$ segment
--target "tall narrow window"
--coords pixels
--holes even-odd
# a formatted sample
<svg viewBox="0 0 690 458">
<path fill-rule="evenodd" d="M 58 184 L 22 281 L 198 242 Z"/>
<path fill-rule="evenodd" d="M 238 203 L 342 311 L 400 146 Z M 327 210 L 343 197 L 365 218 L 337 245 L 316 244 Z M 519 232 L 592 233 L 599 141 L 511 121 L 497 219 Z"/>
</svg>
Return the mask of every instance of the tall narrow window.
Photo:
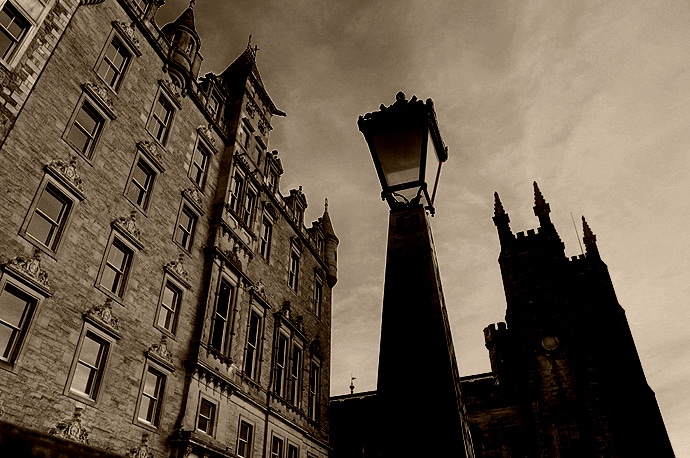
<svg viewBox="0 0 690 458">
<path fill-rule="evenodd" d="M 90 158 L 93 152 L 93 148 L 105 122 L 105 118 L 93 107 L 91 103 L 85 100 L 81 106 L 73 119 L 66 136 L 68 143 L 81 153 Z"/>
<path fill-rule="evenodd" d="M 173 334 L 175 333 L 179 306 L 182 294 L 179 288 L 178 288 L 169 281 L 166 281 L 161 297 L 157 323 L 159 327 Z"/>
<path fill-rule="evenodd" d="M 170 129 L 174 109 L 172 105 L 164 95 L 160 94 L 154 105 L 147 124 L 147 130 L 161 143 L 165 143 Z"/>
<path fill-rule="evenodd" d="M 17 354 L 25 335 L 36 305 L 37 300 L 7 282 L 0 293 L 0 360 L 12 364 L 16 360 Z"/>
<path fill-rule="evenodd" d="M 165 375 L 151 367 L 148 366 L 144 379 L 139 405 L 138 420 L 153 426 L 159 426 L 160 413 L 165 385 Z"/>
<path fill-rule="evenodd" d="M 233 289 L 227 280 L 222 278 L 214 315 L 210 346 L 217 351 L 224 354 L 227 349 L 227 340 L 229 320 L 229 313 L 231 309 L 231 304 Z"/>
<path fill-rule="evenodd" d="M 247 226 L 251 226 L 253 210 L 256 202 L 257 196 L 256 192 L 252 188 L 248 188 L 244 200 L 243 221 Z"/>
<path fill-rule="evenodd" d="M 131 202 L 138 206 L 143 210 L 147 209 L 155 176 L 154 170 L 141 158 L 139 158 L 134 166 L 128 186 L 126 191 L 126 195 Z"/>
<path fill-rule="evenodd" d="M 215 92 L 212 92 L 209 97 L 207 105 L 208 112 L 213 119 L 216 119 L 220 110 L 221 102 L 219 98 Z"/>
<path fill-rule="evenodd" d="M 146 11 L 149 1 L 150 0 L 132 0 L 132 2 L 138 10 L 142 13 Z"/>
<path fill-rule="evenodd" d="M 319 401 L 320 395 L 320 384 L 321 370 L 320 365 L 315 361 L 311 362 L 309 377 L 309 388 L 308 411 L 309 419 L 313 421 L 319 421 L 319 413 L 320 405 Z"/>
<path fill-rule="evenodd" d="M 271 449 L 271 458 L 284 458 L 283 451 L 283 441 L 280 437 L 273 436 L 272 440 Z"/>
<path fill-rule="evenodd" d="M 70 385 L 70 391 L 83 395 L 95 401 L 101 383 L 109 347 L 109 343 L 95 334 L 89 331 L 84 336 L 80 347 L 77 352 L 76 364 Z"/>
<path fill-rule="evenodd" d="M 316 316 L 320 318 L 322 313 L 323 291 L 323 283 L 320 278 L 316 277 L 315 279 L 314 286 L 313 307 L 313 311 Z"/>
<path fill-rule="evenodd" d="M 118 37 L 114 37 L 108 46 L 96 71 L 106 84 L 108 84 L 113 90 L 117 90 L 120 84 L 124 72 L 131 58 L 131 54 L 126 47 Z"/>
<path fill-rule="evenodd" d="M 250 458 L 251 454 L 253 435 L 253 425 L 244 421 L 240 421 L 240 424 L 238 436 L 237 450 L 236 452 L 238 457 L 243 458 Z"/>
<path fill-rule="evenodd" d="M 68 198 L 55 186 L 48 182 L 43 190 L 26 227 L 26 233 L 52 251 L 56 249 L 59 240 L 66 223 L 72 204 L 72 200 Z"/>
<path fill-rule="evenodd" d="M 210 401 L 204 398 L 201 398 L 197 417 L 197 430 L 201 431 L 209 435 L 213 435 L 213 431 L 215 423 L 216 405 Z"/>
<path fill-rule="evenodd" d="M 287 458 L 299 458 L 299 450 L 297 446 L 293 444 L 288 443 L 287 454 Z"/>
<path fill-rule="evenodd" d="M 261 327 L 261 316 L 253 308 L 250 313 L 244 364 L 244 373 L 249 377 L 256 380 L 258 373 L 258 356 Z"/>
<path fill-rule="evenodd" d="M 174 241 L 187 251 L 191 249 L 194 230 L 198 216 L 186 205 L 184 205 L 179 215 L 174 237 Z"/>
<path fill-rule="evenodd" d="M 123 297 L 124 293 L 124 288 L 128 277 L 133 255 L 133 251 L 117 238 L 114 238 L 107 252 L 105 265 L 102 270 L 99 284 L 107 290 L 119 297 Z"/>
<path fill-rule="evenodd" d="M 8 60 L 16 50 L 29 29 L 31 24 L 7 1 L 0 12 L 0 58 Z"/>
<path fill-rule="evenodd" d="M 236 170 L 233 176 L 232 181 L 230 192 L 230 202 L 229 202 L 231 210 L 237 214 L 241 213 L 240 212 L 241 196 L 243 191 L 244 183 L 244 175 L 240 172 Z"/>
<path fill-rule="evenodd" d="M 203 189 L 205 183 L 210 153 L 207 148 L 200 142 L 199 142 L 194 152 L 190 169 L 190 177 L 192 180 L 198 187 Z"/>
<path fill-rule="evenodd" d="M 269 259 L 273 225 L 270 219 L 264 217 L 263 219 L 260 238 L 260 250 L 259 250 L 261 257 L 267 260 Z"/>
<path fill-rule="evenodd" d="M 295 406 L 299 406 L 300 402 L 300 397 L 302 373 L 302 363 L 303 353 L 301 348 L 297 345 L 293 344 L 292 353 L 290 373 L 290 388 L 288 400 Z"/>
<path fill-rule="evenodd" d="M 299 290 L 298 289 L 299 271 L 299 260 L 300 262 L 299 254 L 293 251 L 291 254 L 289 267 L 288 278 L 288 283 L 289 287 L 295 291 Z"/>
<path fill-rule="evenodd" d="M 275 392 L 280 396 L 285 396 L 285 381 L 287 366 L 288 338 L 282 334 L 279 334 L 275 357 L 274 386 Z"/>
</svg>

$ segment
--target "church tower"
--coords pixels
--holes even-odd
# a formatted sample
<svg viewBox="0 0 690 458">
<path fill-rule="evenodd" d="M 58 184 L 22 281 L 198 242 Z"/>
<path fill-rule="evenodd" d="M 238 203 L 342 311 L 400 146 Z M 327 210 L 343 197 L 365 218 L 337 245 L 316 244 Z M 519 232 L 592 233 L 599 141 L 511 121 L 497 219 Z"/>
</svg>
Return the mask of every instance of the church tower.
<svg viewBox="0 0 690 458">
<path fill-rule="evenodd" d="M 492 324 L 484 330 L 486 345 L 490 355 L 492 373 L 464 378 L 463 386 L 475 447 L 487 456 L 609 457 L 674 456 L 653 391 L 647 384 L 623 308 L 618 303 L 607 267 L 600 257 L 595 235 L 586 221 L 582 218 L 586 253 L 566 258 L 563 244 L 550 218 L 550 207 L 538 186 L 534 183 L 534 212 L 540 221 L 538 229 L 514 234 L 509 226 L 510 220 L 496 192 L 493 222 L 497 228 L 501 248 L 499 259 L 507 305 L 505 323 Z"/>
</svg>

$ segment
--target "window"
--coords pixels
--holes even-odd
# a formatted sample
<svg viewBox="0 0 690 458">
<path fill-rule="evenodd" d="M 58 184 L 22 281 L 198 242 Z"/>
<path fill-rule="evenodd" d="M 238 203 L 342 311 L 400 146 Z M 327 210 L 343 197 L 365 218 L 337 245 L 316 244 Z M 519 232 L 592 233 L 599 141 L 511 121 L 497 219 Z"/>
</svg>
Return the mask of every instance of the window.
<svg viewBox="0 0 690 458">
<path fill-rule="evenodd" d="M 209 435 L 213 435 L 213 430 L 215 423 L 215 417 L 216 405 L 210 401 L 204 398 L 201 398 L 197 417 L 197 430 L 201 431 Z"/>
<path fill-rule="evenodd" d="M 142 13 L 145 12 L 148 5 L 149 0 L 132 0 L 132 2 L 137 9 Z"/>
<path fill-rule="evenodd" d="M 238 457 L 245 458 L 250 458 L 251 454 L 253 435 L 253 425 L 242 420 L 240 423 L 238 436 L 237 449 L 236 453 Z"/>
<path fill-rule="evenodd" d="M 299 406 L 301 396 L 300 396 L 302 376 L 302 366 L 303 352 L 301 347 L 293 343 L 292 353 L 289 382 L 289 393 L 288 400 L 295 406 Z"/>
<path fill-rule="evenodd" d="M 283 451 L 283 441 L 280 437 L 273 436 L 272 439 L 271 449 L 271 453 L 270 457 L 273 458 L 284 458 Z"/>
<path fill-rule="evenodd" d="M 288 283 L 289 287 L 295 291 L 299 290 L 298 289 L 299 271 L 299 264 L 300 258 L 298 253 L 292 250 L 291 254 L 289 267 L 288 278 Z"/>
<path fill-rule="evenodd" d="M 289 443 L 288 442 L 287 454 L 287 458 L 298 458 L 299 456 L 299 450 L 297 446 L 293 444 Z"/>
<path fill-rule="evenodd" d="M 156 140 L 162 144 L 164 144 L 167 138 L 171 125 L 174 109 L 172 103 L 162 94 L 160 94 L 154 105 L 147 124 L 146 128 Z"/>
<path fill-rule="evenodd" d="M 149 366 L 144 373 L 144 378 L 141 389 L 137 418 L 140 421 L 155 427 L 159 426 L 161 408 L 163 395 L 165 387 L 166 376 L 159 371 Z"/>
<path fill-rule="evenodd" d="M 246 128 L 242 126 L 242 133 L 241 137 L 242 141 L 242 145 L 246 152 L 248 150 L 251 138 L 250 134 Z"/>
<path fill-rule="evenodd" d="M 95 144 L 102 129 L 105 123 L 105 117 L 98 111 L 94 107 L 88 100 L 84 100 L 76 114 L 72 120 L 66 135 L 67 142 L 80 153 L 89 158 L 91 158 Z"/>
<path fill-rule="evenodd" d="M 277 180 L 276 174 L 271 170 L 270 170 L 266 172 L 265 182 L 268 189 L 271 194 L 275 191 Z"/>
<path fill-rule="evenodd" d="M 0 57 L 7 61 L 18 47 L 22 39 L 23 39 L 30 27 L 30 24 L 8 1 L 0 11 Z"/>
<path fill-rule="evenodd" d="M 287 368 L 288 337 L 280 333 L 278 339 L 276 351 L 275 366 L 274 375 L 275 379 L 274 384 L 274 389 L 275 393 L 282 397 L 285 397 L 285 379 Z"/>
<path fill-rule="evenodd" d="M 202 143 L 198 142 L 192 158 L 192 162 L 190 167 L 189 176 L 194 183 L 200 188 L 203 189 L 205 183 L 207 172 L 209 159 L 211 154 L 206 146 Z"/>
<path fill-rule="evenodd" d="M 113 238 L 111 243 L 106 252 L 105 261 L 98 284 L 109 292 L 120 298 L 124 296 L 125 285 L 129 274 L 133 257 L 133 250 L 117 238 Z"/>
<path fill-rule="evenodd" d="M 261 257 L 267 260 L 269 259 L 270 250 L 272 234 L 273 225 L 270 219 L 264 217 L 263 219 L 260 238 L 260 245 L 259 250 Z"/>
<path fill-rule="evenodd" d="M 221 102 L 218 96 L 215 92 L 212 92 L 209 97 L 207 105 L 208 112 L 214 120 L 216 119 L 221 107 Z"/>
<path fill-rule="evenodd" d="M 172 334 L 175 333 L 179 308 L 181 301 L 182 291 L 169 280 L 166 280 L 161 294 L 157 322 L 156 321 L 157 326 Z"/>
<path fill-rule="evenodd" d="M 16 361 L 19 349 L 24 339 L 30 322 L 38 301 L 37 299 L 27 294 L 10 283 L 5 283 L 4 287 L 0 292 L 0 361 L 12 364 Z"/>
<path fill-rule="evenodd" d="M 50 250 L 55 251 L 66 224 L 70 211 L 72 207 L 73 201 L 57 188 L 54 184 L 48 182 L 40 192 L 40 196 L 34 207 L 25 229 L 25 233 Z"/>
<path fill-rule="evenodd" d="M 156 173 L 150 165 L 145 161 L 140 156 L 135 163 L 133 168 L 125 195 L 132 202 L 144 211 L 148 206 Z"/>
<path fill-rule="evenodd" d="M 235 170 L 232 181 L 230 192 L 230 202 L 229 202 L 231 210 L 237 214 L 241 213 L 240 212 L 240 208 L 241 196 L 243 191 L 245 179 L 244 175 L 238 170 Z"/>
<path fill-rule="evenodd" d="M 70 383 L 70 392 L 83 396 L 95 401 L 102 381 L 110 343 L 90 330 L 84 334 L 75 356 L 76 363 L 74 367 Z"/>
<path fill-rule="evenodd" d="M 323 235 L 319 232 L 317 232 L 316 241 L 316 245 L 318 254 L 323 257 L 324 253 L 324 248 L 325 244 Z"/>
<path fill-rule="evenodd" d="M 230 317 L 231 303 L 233 296 L 233 289 L 230 283 L 224 278 L 222 278 L 220 284 L 212 326 L 211 339 L 210 345 L 215 350 L 223 354 L 227 352 L 229 346 L 227 340 L 229 333 L 228 329 L 230 322 Z"/>
<path fill-rule="evenodd" d="M 316 361 L 312 361 L 310 366 L 309 379 L 308 409 L 308 416 L 311 421 L 319 421 L 320 397 L 320 391 L 321 369 L 320 364 Z"/>
<path fill-rule="evenodd" d="M 249 377 L 256 380 L 258 373 L 258 366 L 259 346 L 261 331 L 262 317 L 256 310 L 252 309 L 250 313 L 247 335 L 247 342 L 245 352 L 244 369 L 244 373 Z"/>
<path fill-rule="evenodd" d="M 128 49 L 118 37 L 114 37 L 108 46 L 95 72 L 102 78 L 104 82 L 114 90 L 118 89 L 124 72 L 132 56 Z"/>
<path fill-rule="evenodd" d="M 243 221 L 247 226 L 251 226 L 253 210 L 256 202 L 257 197 L 257 193 L 253 189 L 249 188 L 246 192 L 244 200 L 243 217 Z"/>
<path fill-rule="evenodd" d="M 183 205 L 182 209 L 179 215 L 174 235 L 173 240 L 185 250 L 190 251 L 192 245 L 194 230 L 198 217 L 187 205 Z"/>
<path fill-rule="evenodd" d="M 316 277 L 314 284 L 313 309 L 314 314 L 320 319 L 322 311 L 323 295 L 323 283 L 320 278 Z"/>
</svg>

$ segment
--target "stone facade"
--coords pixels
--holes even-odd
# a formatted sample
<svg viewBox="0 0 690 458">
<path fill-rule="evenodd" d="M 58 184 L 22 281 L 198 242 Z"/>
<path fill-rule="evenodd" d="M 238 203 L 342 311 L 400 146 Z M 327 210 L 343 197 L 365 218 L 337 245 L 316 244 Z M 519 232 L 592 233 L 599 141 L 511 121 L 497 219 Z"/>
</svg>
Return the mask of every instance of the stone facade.
<svg viewBox="0 0 690 458">
<path fill-rule="evenodd" d="M 52 432 L 114 454 L 133 456 L 262 456 L 275 448 L 284 458 L 329 456 L 328 404 L 330 365 L 331 289 L 337 281 L 336 254 L 338 242 L 327 211 L 307 229 L 303 221 L 307 200 L 300 188 L 283 195 L 278 186 L 283 171 L 278 152 L 267 150 L 273 116 L 284 116 L 264 89 L 251 46 L 222 73 L 199 76 L 201 43 L 195 30 L 193 5 L 174 22 L 159 29 L 154 16 L 162 1 L 132 0 L 78 1 L 8 0 L 3 8 L 30 24 L 16 47 L 0 61 L 4 73 L 0 111 L 3 117 L 0 209 L 6 217 L 0 220 L 0 351 L 0 421 L 44 433 Z M 69 421 L 77 407 L 79 435 Z"/>
</svg>

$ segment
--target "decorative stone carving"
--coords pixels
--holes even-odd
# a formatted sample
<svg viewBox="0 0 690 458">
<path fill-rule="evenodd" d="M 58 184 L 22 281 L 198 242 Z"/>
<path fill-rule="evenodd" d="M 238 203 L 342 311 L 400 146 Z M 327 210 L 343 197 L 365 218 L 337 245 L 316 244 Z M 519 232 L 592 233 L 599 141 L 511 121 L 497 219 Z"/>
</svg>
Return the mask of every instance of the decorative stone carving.
<svg viewBox="0 0 690 458">
<path fill-rule="evenodd" d="M 310 345 L 310 351 L 313 355 L 320 356 L 322 355 L 322 345 L 321 341 L 319 337 L 316 337 L 312 342 Z"/>
<path fill-rule="evenodd" d="M 41 267 L 41 255 L 40 251 L 36 250 L 33 256 L 29 258 L 22 256 L 18 256 L 9 260 L 4 266 L 5 269 L 21 277 L 26 278 L 39 287 L 41 291 L 49 295 L 51 294 L 50 289 L 50 285 L 47 272 Z"/>
<path fill-rule="evenodd" d="M 105 327 L 105 330 L 118 337 L 120 336 L 120 330 L 118 318 L 113 314 L 112 305 L 112 299 L 108 298 L 104 303 L 95 305 L 84 314 L 85 319 L 94 322 L 102 327 Z"/>
<path fill-rule="evenodd" d="M 113 119 L 116 117 L 113 103 L 109 96 L 108 90 L 94 83 L 88 82 L 82 85 L 83 89 L 92 95 L 101 105 L 107 111 L 109 116 Z"/>
<path fill-rule="evenodd" d="M 190 286 L 189 275 L 185 268 L 184 263 L 184 255 L 179 253 L 177 260 L 174 260 L 167 263 L 164 268 L 166 271 L 174 276 L 188 287 Z"/>
<path fill-rule="evenodd" d="M 261 279 L 252 287 L 252 289 L 256 294 L 265 299 L 267 298 L 265 287 Z"/>
<path fill-rule="evenodd" d="M 215 152 L 216 144 L 216 139 L 213 134 L 212 124 L 207 125 L 209 126 L 202 126 L 198 127 L 197 131 L 206 139 Z"/>
<path fill-rule="evenodd" d="M 141 142 L 137 142 L 137 146 L 159 169 L 163 173 L 164 169 L 162 165 L 163 161 L 163 157 L 159 150 L 159 149 L 155 142 L 149 141 L 145 141 Z"/>
<path fill-rule="evenodd" d="M 295 327 L 300 333 L 304 334 L 305 330 L 304 321 L 304 317 L 301 315 L 297 315 L 294 322 Z"/>
<path fill-rule="evenodd" d="M 55 159 L 46 164 L 46 170 L 50 172 L 57 178 L 73 190 L 79 196 L 83 199 L 84 188 L 82 180 L 77 169 L 77 156 L 72 156 L 68 162 L 61 159 Z"/>
<path fill-rule="evenodd" d="M 135 50 L 138 55 L 141 55 L 140 46 L 140 41 L 137 37 L 135 33 L 136 31 L 136 27 L 134 23 L 129 24 L 129 25 L 124 22 L 118 21 L 113 21 L 113 25 L 120 31 L 129 42 L 129 43 Z"/>
<path fill-rule="evenodd" d="M 248 99 L 245 105 L 245 109 L 247 113 L 252 119 L 255 117 L 255 113 L 257 109 L 257 108 L 253 101 L 249 100 Z"/>
<path fill-rule="evenodd" d="M 177 86 L 169 79 L 159 79 L 159 83 L 168 93 L 168 95 L 172 97 L 174 102 L 178 105 L 178 109 L 181 105 L 181 89 Z"/>
<path fill-rule="evenodd" d="M 135 244 L 140 250 L 143 246 L 140 241 L 140 231 L 136 223 L 137 211 L 132 210 L 129 217 L 119 217 L 111 223 L 112 227 L 120 232 L 127 237 L 129 241 Z"/>
<path fill-rule="evenodd" d="M 195 187 L 190 187 L 182 190 L 182 196 L 188 200 L 197 210 L 203 213 L 204 204 L 203 200 L 203 196 L 201 192 Z"/>
<path fill-rule="evenodd" d="M 130 458 L 154 458 L 153 453 L 148 449 L 149 433 L 143 433 L 140 444 L 136 447 L 131 448 L 127 453 L 126 456 Z"/>
<path fill-rule="evenodd" d="M 289 320 L 291 315 L 291 305 L 290 301 L 285 301 L 282 306 L 280 311 L 279 312 L 283 317 Z"/>
<path fill-rule="evenodd" d="M 60 421 L 52 428 L 49 430 L 49 434 L 73 441 L 88 444 L 88 434 L 89 434 L 81 423 L 81 418 L 83 407 L 76 406 L 72 417 L 68 419 Z"/>
<path fill-rule="evenodd" d="M 260 131 L 263 135 L 267 135 L 267 134 L 270 129 L 270 125 L 263 119 L 261 119 L 258 124 L 258 127 Z"/>
<path fill-rule="evenodd" d="M 240 270 L 242 270 L 242 262 L 238 254 L 239 247 L 235 246 L 232 250 L 228 250 L 224 252 L 225 257 L 226 257 L 229 262 Z"/>
<path fill-rule="evenodd" d="M 146 352 L 146 355 L 155 359 L 162 362 L 167 363 L 168 366 L 173 366 L 173 357 L 170 351 L 167 346 L 167 336 L 163 335 L 161 339 L 160 343 L 154 344 L 151 345 Z"/>
</svg>

